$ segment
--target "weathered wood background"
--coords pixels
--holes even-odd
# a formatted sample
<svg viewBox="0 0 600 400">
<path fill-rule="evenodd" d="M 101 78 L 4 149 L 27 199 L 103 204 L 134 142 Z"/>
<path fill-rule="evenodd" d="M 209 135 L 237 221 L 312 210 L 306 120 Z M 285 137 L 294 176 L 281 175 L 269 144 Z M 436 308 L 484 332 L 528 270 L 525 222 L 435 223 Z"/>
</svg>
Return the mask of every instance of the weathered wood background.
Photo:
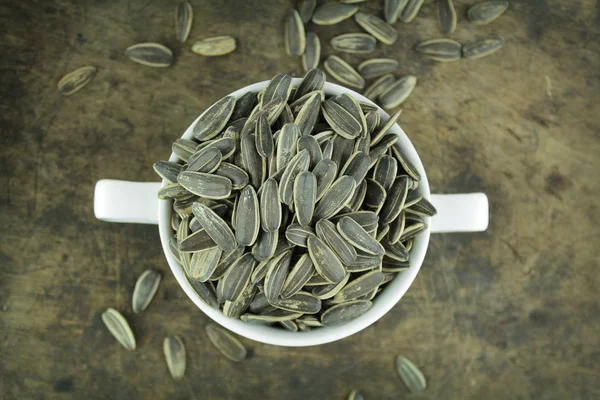
<svg viewBox="0 0 600 400">
<path fill-rule="evenodd" d="M 490 198 L 491 222 L 487 233 L 435 235 L 420 274 L 402 301 L 378 323 L 351 338 L 314 348 L 280 348 L 244 340 L 252 356 L 241 365 L 227 361 L 209 343 L 202 327 L 209 321 L 180 291 L 162 255 L 156 226 L 107 224 L 94 219 L 92 206 L 94 182 L 102 178 L 155 181 L 152 163 L 168 156 L 170 145 L 202 110 L 229 92 L 284 71 L 301 76 L 300 60 L 285 56 L 281 26 L 292 1 L 194 1 L 195 21 L 189 41 L 181 46 L 174 38 L 174 2 L 151 0 L 105 1 L 26 1 L 0 0 L 0 398 L 158 399 L 342 399 L 355 387 L 369 399 L 407 398 L 408 393 L 394 371 L 394 355 L 405 354 L 422 368 L 430 385 L 417 399 L 600 399 L 599 205 L 600 185 L 600 4 L 594 0 L 514 0 L 504 16 L 489 26 L 477 27 L 465 21 L 465 10 L 474 0 L 456 0 L 459 23 L 454 38 L 463 42 L 501 34 L 507 41 L 503 50 L 485 59 L 440 65 L 420 58 L 412 48 L 417 41 L 439 36 L 434 2 L 428 1 L 413 24 L 396 23 L 400 38 L 394 46 L 381 46 L 377 54 L 400 60 L 399 74 L 413 73 L 419 77 L 418 87 L 404 106 L 401 124 L 419 150 L 435 193 L 484 191 Z M 130 62 L 123 54 L 129 44 L 158 41 L 173 49 L 177 60 L 169 69 L 152 69 Z M 132 316 L 130 298 L 136 278 L 146 268 L 156 268 L 165 275 L 156 299 L 144 314 Z M 168 375 L 161 348 L 164 335 L 181 334 L 189 348 L 187 378 L 176 384 Z M 124 312 L 138 338 L 138 351 L 128 352 L 119 346 L 102 325 L 100 312 L 110 305 Z M 237 52 L 220 58 L 202 58 L 189 51 L 193 40 L 225 33 L 239 38 Z M 64 99 L 55 87 L 59 77 L 85 64 L 98 67 L 97 77 L 79 93 Z M 330 27 L 314 27 L 325 44 L 323 54 L 331 54 L 329 39 L 338 34 L 360 30 L 353 20 Z M 360 7 L 380 13 L 382 1 L 372 0 Z M 364 57 L 346 57 L 355 65 Z"/>
</svg>

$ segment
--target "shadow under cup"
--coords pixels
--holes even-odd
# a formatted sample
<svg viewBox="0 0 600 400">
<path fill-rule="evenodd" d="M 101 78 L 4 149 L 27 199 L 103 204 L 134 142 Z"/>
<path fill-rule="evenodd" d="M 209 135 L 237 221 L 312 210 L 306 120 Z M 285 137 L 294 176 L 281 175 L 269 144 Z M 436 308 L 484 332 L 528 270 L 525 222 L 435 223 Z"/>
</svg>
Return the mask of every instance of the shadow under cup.
<svg viewBox="0 0 600 400">
<path fill-rule="evenodd" d="M 169 241 L 173 234 L 171 226 L 172 201 L 162 200 L 159 205 L 159 230 L 164 253 L 176 279 L 187 295 L 203 312 L 216 322 L 235 333 L 250 339 L 272 345 L 287 346 L 307 346 L 323 344 L 344 338 L 364 329 L 385 315 L 400 299 L 406 292 L 415 278 L 421 266 L 426 253 L 430 235 L 429 227 L 414 239 L 413 246 L 410 252 L 410 268 L 398 274 L 373 300 L 373 307 L 364 314 L 344 325 L 333 327 L 320 327 L 308 332 L 292 332 L 280 327 L 249 324 L 237 319 L 228 318 L 219 310 L 214 309 L 202 301 L 188 282 L 182 267 L 169 251 Z M 396 123 L 389 131 L 398 135 L 400 139 L 394 144 L 402 149 L 402 154 L 406 156 L 420 172 L 421 178 L 417 191 L 426 198 L 430 200 L 430 191 L 426 175 L 422 163 L 414 147 L 402 129 Z M 376 105 L 362 95 L 341 86 L 327 82 L 323 88 L 327 96 L 348 93 L 360 102 Z M 246 87 L 232 93 L 231 96 L 238 98 L 249 91 L 258 92 L 265 88 L 269 81 L 264 81 Z M 193 137 L 193 129 L 197 118 L 181 137 L 189 139 Z M 382 121 L 388 121 L 389 115 L 378 106 L 378 110 Z M 295 88 L 301 83 L 301 78 L 295 78 L 292 83 Z M 168 161 L 176 162 L 180 160 L 172 153 Z M 430 226 L 430 218 L 426 217 L 425 222 Z M 169 183 L 163 180 L 162 185 Z"/>
</svg>

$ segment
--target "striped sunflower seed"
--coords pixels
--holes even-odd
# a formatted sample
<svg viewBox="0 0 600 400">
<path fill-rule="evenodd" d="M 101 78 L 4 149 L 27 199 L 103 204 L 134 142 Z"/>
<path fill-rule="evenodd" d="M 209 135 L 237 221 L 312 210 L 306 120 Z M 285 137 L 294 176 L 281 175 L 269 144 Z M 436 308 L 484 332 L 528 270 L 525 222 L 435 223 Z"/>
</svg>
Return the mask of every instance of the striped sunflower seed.
<svg viewBox="0 0 600 400">
<path fill-rule="evenodd" d="M 230 318 L 238 318 L 247 311 L 257 292 L 257 288 L 253 283 L 249 283 L 245 289 L 240 297 L 234 302 L 229 301 L 225 301 L 223 308 L 223 314 Z"/>
<path fill-rule="evenodd" d="M 325 119 L 336 133 L 345 138 L 349 139 L 353 139 L 359 136 L 362 131 L 362 125 L 356 118 L 343 107 L 332 99 L 330 99 L 322 103 L 322 111 Z"/>
<path fill-rule="evenodd" d="M 113 308 L 107 308 L 102 314 L 102 320 L 109 331 L 122 346 L 131 351 L 136 350 L 136 340 L 127 321 L 118 311 Z"/>
<path fill-rule="evenodd" d="M 352 154 L 340 171 L 340 175 L 344 175 L 351 176 L 356 182 L 358 184 L 363 181 L 369 169 L 370 160 L 369 156 L 363 152 L 357 152 Z"/>
<path fill-rule="evenodd" d="M 201 282 L 206 282 L 212 276 L 218 265 L 223 252 L 218 246 L 215 246 L 195 252 L 193 255 L 189 267 L 189 274 L 190 278 L 197 280 Z"/>
<path fill-rule="evenodd" d="M 247 286 L 254 268 L 257 262 L 252 256 L 251 253 L 246 253 L 235 261 L 219 281 L 217 291 L 219 291 L 219 285 L 222 289 L 223 299 L 231 301 L 235 301 L 240 297 Z"/>
<path fill-rule="evenodd" d="M 274 309 L 272 310 L 268 310 L 258 315 L 252 314 L 246 314 L 242 316 L 241 320 L 245 322 L 252 322 L 256 321 L 269 322 L 288 322 L 302 316 L 302 314 L 297 312 L 292 312 L 279 309 Z"/>
<path fill-rule="evenodd" d="M 383 188 L 386 192 L 389 191 L 396 176 L 398 168 L 396 159 L 393 157 L 385 155 L 386 156 L 381 157 L 375 166 L 373 173 L 373 179 L 379 183 Z"/>
<path fill-rule="evenodd" d="M 336 283 L 340 281 L 345 277 L 346 273 L 345 269 L 339 259 L 331 249 L 320 239 L 313 235 L 308 237 L 307 242 L 308 252 L 310 257 L 317 272 L 332 283 Z"/>
<path fill-rule="evenodd" d="M 273 138 L 271 128 L 269 123 L 265 114 L 261 114 L 257 121 L 256 126 L 256 143 L 257 151 L 261 157 L 266 158 L 270 157 L 273 151 Z"/>
<path fill-rule="evenodd" d="M 316 178 L 317 182 L 316 201 L 319 201 L 324 193 L 331 185 L 335 179 L 337 172 L 337 166 L 333 160 L 329 159 L 323 159 L 316 165 L 312 171 Z"/>
<path fill-rule="evenodd" d="M 343 93 L 340 95 L 335 97 L 334 100 L 336 103 L 340 105 L 349 113 L 360 123 L 361 127 L 360 137 L 366 136 L 367 126 L 364 114 L 359 104 L 354 97 L 347 93 Z"/>
<path fill-rule="evenodd" d="M 408 260 L 404 261 L 400 261 L 392 259 L 386 256 L 383 260 L 381 269 L 383 273 L 396 273 L 405 271 L 410 268 L 410 263 Z"/>
<path fill-rule="evenodd" d="M 289 162 L 281 177 L 279 188 L 279 199 L 281 203 L 289 205 L 293 202 L 293 187 L 296 176 L 305 171 L 307 171 L 310 161 L 308 151 L 302 150 Z"/>
<path fill-rule="evenodd" d="M 441 62 L 447 62 L 460 60 L 461 56 L 462 45 L 455 40 L 444 38 L 433 39 L 422 42 L 417 45 L 416 50 L 417 52 L 426 57 Z"/>
<path fill-rule="evenodd" d="M 220 133 L 226 125 L 230 118 L 235 106 L 236 99 L 230 96 L 226 96 L 218 101 L 202 114 L 194 126 L 193 130 L 193 134 L 196 139 L 203 141 L 211 139 Z"/>
<path fill-rule="evenodd" d="M 204 56 L 220 56 L 228 54 L 232 52 L 236 49 L 236 41 L 233 37 L 225 35 L 226 36 L 220 36 L 208 38 L 195 42 L 192 47 L 192 51 L 196 54 Z"/>
<path fill-rule="evenodd" d="M 369 133 L 364 137 L 359 137 L 355 142 L 354 149 L 354 153 L 361 152 L 368 154 L 369 152 L 371 138 Z M 366 121 L 366 116 L 365 119 Z"/>
<path fill-rule="evenodd" d="M 365 84 L 364 78 L 361 77 L 359 73 L 346 62 L 340 58 L 334 55 L 328 57 L 323 66 L 327 72 L 335 79 L 341 83 L 355 88 L 362 89 L 364 88 Z"/>
<path fill-rule="evenodd" d="M 269 264 L 265 278 L 264 291 L 268 301 L 272 304 L 277 300 L 281 293 L 288 274 L 292 256 L 290 250 L 283 252 L 268 262 Z"/>
<path fill-rule="evenodd" d="M 462 50 L 462 55 L 464 58 L 473 59 L 481 58 L 489 55 L 499 50 L 503 47 L 504 43 L 504 39 L 497 37 L 499 38 L 490 38 L 478 41 L 474 43 L 463 45 Z"/>
<path fill-rule="evenodd" d="M 269 310 L 274 310 L 275 308 L 270 305 L 264 293 L 259 291 L 255 296 L 251 303 L 250 302 L 249 310 L 251 313 L 258 314 L 265 312 Z"/>
<path fill-rule="evenodd" d="M 349 395 L 348 398 L 348 400 L 364 400 L 364 396 L 359 392 L 356 390 L 352 390 Z"/>
<path fill-rule="evenodd" d="M 379 96 L 382 93 L 395 81 L 395 77 L 391 74 L 388 74 L 381 77 L 375 81 L 364 91 L 363 95 L 370 100 L 375 101 Z"/>
<path fill-rule="evenodd" d="M 352 218 L 368 232 L 377 229 L 379 219 L 378 215 L 371 211 L 358 211 L 338 215 L 332 218 L 332 222 L 337 223 L 341 218 L 346 217 Z"/>
<path fill-rule="evenodd" d="M 316 139 L 312 136 L 303 136 L 298 139 L 297 145 L 297 151 L 300 152 L 306 149 L 309 155 L 309 169 L 313 169 L 323 158 L 322 151 Z"/>
<path fill-rule="evenodd" d="M 328 3 L 320 6 L 314 11 L 312 19 L 313 23 L 320 25 L 333 25 L 351 17 L 359 10 L 359 6 L 337 3 Z"/>
<path fill-rule="evenodd" d="M 406 5 L 408 0 L 385 0 L 384 5 L 384 12 L 385 18 L 387 23 L 392 24 L 396 23 L 401 13 Z"/>
<path fill-rule="evenodd" d="M 338 167 L 344 164 L 350 155 L 354 152 L 354 141 L 350 139 L 345 138 L 340 135 L 335 135 L 332 140 L 333 144 L 333 151 L 331 159 L 335 162 Z"/>
<path fill-rule="evenodd" d="M 164 339 L 163 344 L 163 350 L 168 369 L 170 374 L 174 380 L 180 380 L 184 377 L 186 368 L 186 356 L 184 343 L 179 336 L 169 336 Z"/>
<path fill-rule="evenodd" d="M 293 8 L 288 14 L 285 24 L 285 42 L 287 54 L 291 56 L 299 56 L 303 54 L 305 50 L 306 42 L 304 24 L 298 12 Z"/>
<path fill-rule="evenodd" d="M 307 94 L 311 92 L 324 89 L 323 88 L 326 80 L 325 73 L 319 69 L 314 68 L 308 71 L 303 78 L 301 82 L 296 90 L 292 99 L 294 100 L 298 99 Z"/>
<path fill-rule="evenodd" d="M 400 16 L 401 21 L 405 23 L 411 23 L 417 15 L 423 4 L 425 0 L 408 0 L 403 10 L 401 11 Z"/>
<path fill-rule="evenodd" d="M 308 23 L 311 19 L 313 15 L 314 11 L 316 7 L 316 0 L 301 0 L 298 4 L 297 8 L 301 19 L 304 24 Z"/>
<path fill-rule="evenodd" d="M 372 238 L 364 228 L 354 220 L 348 217 L 342 217 L 337 223 L 337 227 L 338 231 L 343 238 L 356 248 L 373 255 L 381 255 L 385 254 L 385 250 L 382 245 Z"/>
<path fill-rule="evenodd" d="M 140 64 L 152 67 L 169 67 L 173 61 L 173 54 L 171 50 L 161 44 L 155 43 L 142 43 L 131 46 L 125 50 L 125 55 L 131 60 Z"/>
<path fill-rule="evenodd" d="M 509 2 L 505 0 L 494 0 L 492 1 L 485 1 L 481 3 L 474 5 L 469 8 L 467 12 L 467 16 L 470 22 L 480 25 L 487 24 L 493 21 L 503 14 L 509 6 Z"/>
<path fill-rule="evenodd" d="M 270 232 L 277 231 L 281 225 L 281 216 L 282 218 L 281 206 L 278 195 L 278 187 L 277 182 L 273 179 L 269 179 L 263 184 L 260 195 L 260 211 L 261 225 L 264 230 Z"/>
<path fill-rule="evenodd" d="M 235 362 L 241 362 L 247 357 L 247 351 L 243 344 L 227 331 L 213 324 L 208 324 L 205 329 L 209 339 L 218 350 L 227 358 Z"/>
<path fill-rule="evenodd" d="M 230 196 L 232 188 L 232 182 L 227 178 L 221 176 L 198 172 L 193 172 L 183 171 L 178 176 L 178 183 L 190 192 L 196 195 L 209 199 L 223 199 Z"/>
<path fill-rule="evenodd" d="M 367 32 L 372 35 L 381 42 L 388 45 L 392 45 L 397 41 L 398 35 L 397 31 L 393 27 L 383 20 L 371 14 L 361 13 L 360 12 L 354 15 L 355 21 Z"/>
<path fill-rule="evenodd" d="M 396 360 L 396 369 L 400 377 L 409 390 L 413 393 L 423 392 L 426 388 L 426 380 L 423 374 L 411 361 L 406 358 L 402 356 L 398 356 Z"/>
<path fill-rule="evenodd" d="M 409 182 L 407 176 L 401 176 L 395 180 L 390 189 L 387 193 L 387 197 L 380 213 L 381 221 L 384 224 L 388 224 L 395 220 L 400 213 L 404 205 L 407 195 Z"/>
<path fill-rule="evenodd" d="M 188 2 L 183 2 L 178 4 L 176 8 L 175 19 L 175 27 L 176 37 L 178 41 L 182 42 L 182 43 L 186 41 L 190 33 L 193 21 L 193 10 L 191 4 Z"/>
<path fill-rule="evenodd" d="M 399 240 L 404 230 L 405 224 L 406 223 L 405 212 L 401 212 L 397 218 L 389 225 L 390 228 L 388 234 L 387 239 L 390 244 L 396 244 Z"/>
<path fill-rule="evenodd" d="M 347 266 L 348 272 L 360 272 L 375 269 L 380 267 L 382 263 L 382 257 L 378 256 L 371 255 L 366 253 L 361 252 L 358 253 L 356 258 L 352 265 Z"/>
<path fill-rule="evenodd" d="M 317 236 L 333 250 L 342 263 L 347 266 L 353 264 L 357 256 L 357 253 L 353 246 L 351 245 L 339 235 L 334 224 L 328 220 L 321 219 L 316 223 L 315 228 Z"/>
<path fill-rule="evenodd" d="M 350 33 L 337 36 L 331 39 L 331 44 L 334 50 L 347 53 L 358 54 L 366 54 L 374 52 L 376 49 L 376 40 L 372 35 L 361 33 Z"/>
<path fill-rule="evenodd" d="M 318 36 L 315 32 L 306 32 L 306 43 L 305 50 L 302 56 L 302 64 L 305 71 L 309 71 L 318 67 L 320 60 L 321 51 L 321 47 L 320 40 Z"/>
<path fill-rule="evenodd" d="M 218 167 L 222 159 L 222 153 L 218 148 L 214 147 L 205 147 L 196 152 L 194 155 L 192 155 L 188 161 L 187 171 L 194 172 L 213 173 Z"/>
<path fill-rule="evenodd" d="M 405 226 L 405 228 L 399 240 L 401 242 L 403 242 L 415 237 L 419 234 L 427 229 L 427 225 L 423 222 L 419 222 L 411 225 Z"/>
<path fill-rule="evenodd" d="M 182 170 L 182 166 L 176 163 L 167 161 L 158 161 L 152 165 L 156 173 L 162 178 L 172 183 L 177 183 L 177 177 Z"/>
<path fill-rule="evenodd" d="M 321 103 L 322 99 L 321 95 L 317 92 L 313 92 L 314 94 L 310 95 L 307 101 L 303 105 L 297 115 L 294 122 L 299 129 L 301 136 L 306 137 L 311 133 L 319 117 Z"/>
<path fill-rule="evenodd" d="M 237 99 L 234 109 L 231 116 L 231 121 L 235 121 L 249 116 L 251 112 L 257 104 L 257 94 L 254 92 L 247 92 L 243 95 Z"/>
<path fill-rule="evenodd" d="M 283 126 L 280 134 L 276 151 L 276 158 L 277 170 L 279 171 L 284 169 L 296 154 L 296 142 L 301 133 L 297 125 L 291 123 Z"/>
<path fill-rule="evenodd" d="M 321 321 L 324 326 L 337 326 L 342 325 L 364 314 L 372 307 L 373 303 L 368 300 L 357 300 L 336 305 L 324 311 L 321 316 Z"/>
<path fill-rule="evenodd" d="M 380 210 L 386 200 L 387 194 L 385 190 L 381 184 L 376 181 L 372 179 L 366 179 L 367 187 L 366 194 L 363 205 L 373 210 L 377 214 Z"/>
<path fill-rule="evenodd" d="M 319 312 L 322 306 L 321 301 L 307 292 L 300 291 L 286 299 L 276 299 L 276 301 L 271 303 L 274 307 L 283 310 L 305 314 L 315 314 Z"/>
<path fill-rule="evenodd" d="M 249 181 L 249 177 L 247 173 L 242 169 L 235 165 L 226 162 L 222 162 L 219 166 L 214 172 L 214 174 L 220 176 L 224 177 L 228 179 L 232 182 L 232 190 L 241 190 L 247 185 Z"/>
<path fill-rule="evenodd" d="M 366 195 L 367 185 L 366 181 L 363 180 L 358 184 L 353 196 L 345 206 L 345 208 L 351 211 L 358 211 L 361 207 L 364 201 Z"/>
<path fill-rule="evenodd" d="M 194 203 L 192 207 L 192 211 L 206 232 L 210 237 L 223 251 L 228 252 L 232 251 L 236 246 L 236 241 L 233 233 L 227 223 L 212 210 L 204 204 Z"/>
<path fill-rule="evenodd" d="M 382 107 L 388 109 L 395 108 L 404 102 L 410 95 L 416 86 L 417 79 L 414 75 L 409 75 L 399 79 L 395 82 L 379 96 L 379 101 Z"/>
<path fill-rule="evenodd" d="M 250 135 L 241 140 L 241 152 L 243 165 L 250 178 L 250 183 L 256 189 L 260 187 L 266 178 L 266 159 L 260 156 L 257 150 L 256 143 L 256 139 L 255 135 Z"/>
<path fill-rule="evenodd" d="M 437 210 L 430 201 L 423 197 L 423 198 L 413 205 L 406 209 L 407 213 L 413 214 L 421 216 L 427 216 L 431 217 L 437 215 Z"/>
<path fill-rule="evenodd" d="M 307 226 L 311 223 L 315 207 L 316 197 L 317 181 L 315 175 L 311 172 L 306 171 L 299 174 L 295 179 L 293 192 L 294 196 L 294 205 L 298 222 L 302 226 Z"/>
<path fill-rule="evenodd" d="M 287 227 L 285 234 L 287 240 L 295 245 L 302 247 L 307 247 L 307 241 L 309 237 L 315 234 L 314 230 L 310 226 L 303 227 L 297 223 L 293 223 Z"/>
<path fill-rule="evenodd" d="M 158 192 L 158 198 L 162 200 L 166 200 L 180 198 L 185 198 L 189 197 L 190 193 L 181 185 L 177 183 L 172 184 L 168 184 L 160 188 Z"/>
<path fill-rule="evenodd" d="M 60 94 L 64 96 L 68 96 L 78 91 L 88 84 L 92 80 L 96 74 L 97 70 L 94 66 L 85 66 L 77 69 L 67 74 L 59 80 L 57 86 Z"/>
<path fill-rule="evenodd" d="M 267 86 L 264 90 L 264 94 L 260 103 L 264 108 L 268 104 L 275 101 L 276 103 L 280 102 L 282 103 L 281 107 L 286 104 L 289 98 L 291 92 L 292 86 L 291 88 L 292 79 L 290 75 L 284 74 L 279 74 L 272 78 L 269 82 Z"/>
<path fill-rule="evenodd" d="M 399 240 L 396 244 L 392 244 L 387 241 L 383 241 L 383 246 L 386 252 L 385 258 L 394 260 L 402 262 L 408 261 L 410 255 L 408 251 L 403 244 Z"/>
<path fill-rule="evenodd" d="M 384 58 L 377 58 L 364 61 L 358 67 L 358 71 L 363 78 L 368 79 L 382 76 L 390 73 L 396 70 L 398 66 L 398 61 L 392 59 Z"/>
<path fill-rule="evenodd" d="M 350 277 L 350 273 L 347 273 L 344 278 L 338 283 L 333 283 L 328 285 L 312 287 L 311 294 L 321 300 L 329 299 L 335 296 L 347 283 Z"/>
<path fill-rule="evenodd" d="M 255 190 L 252 186 L 248 185 L 240 192 L 240 196 L 237 203 L 236 214 L 235 233 L 238 244 L 245 246 L 252 246 L 255 242 L 258 236 L 261 221 L 259 213 L 259 204 L 257 195 Z"/>
<path fill-rule="evenodd" d="M 333 301 L 336 303 L 343 303 L 354 300 L 365 295 L 378 287 L 382 284 L 384 277 L 381 271 L 376 270 L 367 273 L 353 280 L 344 287 L 334 296 Z"/>
<path fill-rule="evenodd" d="M 314 214 L 316 218 L 328 219 L 339 212 L 352 197 L 356 188 L 356 181 L 351 176 L 341 176 L 326 190 L 317 204 Z"/>
<path fill-rule="evenodd" d="M 204 229 L 199 229 L 192 234 L 182 238 L 179 244 L 179 251 L 183 253 L 195 252 L 211 247 L 216 246 L 214 242 Z"/>
<path fill-rule="evenodd" d="M 403 208 L 407 208 L 412 206 L 422 200 L 422 195 L 418 192 L 414 190 L 409 190 L 406 197 L 405 201 L 403 205 Z M 418 222 L 419 221 L 421 220 L 417 218 Z"/>
<path fill-rule="evenodd" d="M 263 261 L 272 257 L 275 253 L 276 248 L 278 239 L 278 233 L 280 233 L 277 230 L 269 232 L 265 231 L 261 231 L 255 244 L 252 248 L 252 254 L 257 261 Z"/>
<path fill-rule="evenodd" d="M 402 110 L 400 110 L 393 114 L 379 130 L 376 134 L 372 136 L 371 146 L 375 146 L 389 133 L 391 129 L 396 123 L 398 119 L 402 112 Z"/>
<path fill-rule="evenodd" d="M 208 282 L 204 283 L 187 278 L 188 282 L 200 299 L 205 303 L 211 307 L 218 310 L 219 308 L 219 303 L 217 302 L 215 290 L 212 283 Z"/>
<path fill-rule="evenodd" d="M 457 18 L 456 14 L 452 0 L 438 0 L 438 21 L 440 26 L 441 32 L 445 34 L 449 34 L 453 33 L 456 27 L 457 22 Z"/>
<path fill-rule="evenodd" d="M 204 142 L 197 146 L 197 151 L 208 148 L 214 148 L 218 149 L 221 153 L 223 161 L 230 158 L 236 150 L 236 139 L 233 137 L 225 137 L 225 136 L 218 139 L 211 140 Z"/>
<path fill-rule="evenodd" d="M 392 147 L 393 153 L 397 160 L 410 177 L 416 181 L 420 181 L 421 177 L 419 172 L 416 167 L 408 158 L 408 157 L 403 154 L 398 142 Z"/>
<path fill-rule="evenodd" d="M 312 327 L 319 327 L 323 326 L 319 319 L 318 320 L 316 316 L 310 315 L 306 315 L 297 320 L 297 322 L 301 322 L 306 325 Z"/>
<path fill-rule="evenodd" d="M 284 283 L 281 293 L 281 297 L 284 299 L 288 298 L 299 292 L 302 288 L 315 273 L 315 269 L 311 260 L 308 254 L 303 254 L 294 265 L 288 275 Z"/>
<path fill-rule="evenodd" d="M 298 327 L 296 323 L 293 321 L 280 321 L 279 324 L 289 331 L 296 332 L 298 331 Z"/>
</svg>

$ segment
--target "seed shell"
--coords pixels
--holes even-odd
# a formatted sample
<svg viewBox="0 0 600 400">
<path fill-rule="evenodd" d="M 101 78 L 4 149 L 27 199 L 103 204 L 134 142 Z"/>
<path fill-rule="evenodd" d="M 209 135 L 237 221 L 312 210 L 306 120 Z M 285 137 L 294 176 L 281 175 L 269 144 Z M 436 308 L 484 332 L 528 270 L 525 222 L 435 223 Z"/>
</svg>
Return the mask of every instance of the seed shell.
<svg viewBox="0 0 600 400">
<path fill-rule="evenodd" d="M 194 126 L 193 130 L 193 134 L 195 138 L 201 141 L 209 140 L 218 135 L 228 122 L 235 107 L 236 99 L 230 96 L 226 96 L 218 101 L 202 114 Z"/>
<path fill-rule="evenodd" d="M 390 73 L 396 70 L 398 66 L 398 61 L 393 59 L 383 58 L 377 58 L 364 61 L 358 67 L 358 71 L 363 78 L 368 79 L 379 77 Z"/>
<path fill-rule="evenodd" d="M 242 294 L 248 284 L 250 277 L 257 262 L 250 253 L 245 253 L 233 263 L 218 283 L 217 292 L 219 292 L 219 288 L 221 288 L 223 297 L 225 300 L 236 301 Z"/>
<path fill-rule="evenodd" d="M 339 259 L 331 249 L 320 239 L 313 235 L 308 237 L 307 242 L 308 252 L 317 272 L 332 283 L 336 283 L 340 281 L 345 277 L 346 273 L 345 269 Z"/>
<path fill-rule="evenodd" d="M 400 14 L 400 19 L 405 23 L 410 23 L 416 17 L 424 2 L 424 0 L 408 0 L 404 8 Z"/>
<path fill-rule="evenodd" d="M 356 248 L 361 250 L 369 254 L 380 256 L 386 253 L 382 245 L 372 238 L 364 228 L 354 220 L 348 217 L 342 217 L 337 223 L 337 229 L 342 237 Z"/>
<path fill-rule="evenodd" d="M 208 38 L 195 42 L 192 47 L 192 51 L 197 54 L 204 56 L 220 56 L 228 54 L 232 52 L 236 49 L 236 41 L 234 37 L 228 36 L 219 36 L 215 37 Z"/>
<path fill-rule="evenodd" d="M 132 351 L 136 349 L 136 341 L 129 325 L 124 317 L 116 310 L 112 308 L 107 308 L 102 314 L 102 320 L 109 331 L 117 340 L 124 347 L 128 350 Z"/>
<path fill-rule="evenodd" d="M 433 39 L 422 42 L 417 45 L 416 51 L 426 57 L 441 62 L 450 62 L 459 60 L 461 56 L 462 45 L 458 42 L 454 40 L 445 38 L 441 38 L 437 39 Z"/>
<path fill-rule="evenodd" d="M 235 236 L 225 221 L 220 217 L 211 209 L 204 204 L 194 203 L 192 207 L 192 211 L 206 232 L 210 237 L 223 251 L 228 252 L 232 251 L 236 246 Z"/>
<path fill-rule="evenodd" d="M 375 101 L 379 96 L 382 93 L 395 81 L 395 77 L 391 74 L 388 74 L 381 77 L 375 81 L 364 91 L 363 95 L 370 100 Z"/>
</svg>

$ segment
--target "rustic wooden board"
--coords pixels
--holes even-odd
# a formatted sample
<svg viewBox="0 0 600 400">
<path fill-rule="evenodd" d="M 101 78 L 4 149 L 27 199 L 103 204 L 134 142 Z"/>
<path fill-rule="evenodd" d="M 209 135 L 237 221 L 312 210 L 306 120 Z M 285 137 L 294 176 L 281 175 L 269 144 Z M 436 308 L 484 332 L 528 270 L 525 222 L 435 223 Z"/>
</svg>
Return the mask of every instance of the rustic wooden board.
<svg viewBox="0 0 600 400">
<path fill-rule="evenodd" d="M 499 53 L 484 59 L 442 65 L 420 59 L 413 49 L 415 42 L 439 36 L 434 2 L 428 1 L 412 25 L 396 24 L 401 38 L 395 46 L 380 48 L 378 55 L 400 59 L 400 74 L 414 73 L 420 78 L 417 88 L 405 105 L 400 122 L 422 156 L 433 191 L 447 193 L 482 191 L 489 195 L 492 219 L 487 233 L 435 235 L 420 275 L 402 301 L 373 327 L 342 341 L 314 348 L 279 348 L 244 340 L 252 355 L 244 364 L 231 363 L 210 346 L 202 328 L 209 321 L 180 291 L 162 255 L 156 227 L 102 223 L 94 219 L 92 207 L 93 187 L 98 178 L 156 181 L 150 164 L 168 156 L 170 145 L 202 110 L 229 92 L 283 71 L 301 76 L 300 60 L 285 56 L 281 25 L 291 1 L 194 1 L 195 21 L 189 41 L 182 46 L 174 39 L 172 2 L 150 1 L 0 1 L 1 48 L 0 77 L 0 398 L 11 398 L 342 399 L 355 387 L 371 399 L 405 398 L 408 392 L 394 372 L 394 355 L 403 353 L 422 367 L 430 386 L 418 399 L 590 399 L 600 397 L 599 372 L 600 324 L 598 256 L 600 172 L 600 5 L 594 0 L 514 2 L 502 18 L 483 28 L 467 24 L 464 14 L 471 1 L 455 1 L 460 23 L 453 37 L 464 42 L 491 35 L 502 35 L 508 44 Z M 130 44 L 155 40 L 172 48 L 177 59 L 170 69 L 153 69 L 132 63 L 122 53 Z M 138 274 L 151 266 L 165 275 L 156 299 L 143 314 L 133 316 L 129 299 Z M 138 337 L 138 351 L 126 352 L 104 329 L 99 315 L 108 305 L 122 310 Z M 186 378 L 178 384 L 170 380 L 162 354 L 162 338 L 176 333 L 187 343 L 189 364 Z M 228 33 L 238 38 L 238 51 L 221 58 L 202 58 L 189 51 L 193 40 Z M 99 74 L 83 91 L 64 99 L 55 88 L 61 76 L 82 65 L 96 65 Z M 316 27 L 326 55 L 332 52 L 327 40 L 338 34 L 360 30 L 351 19 L 333 27 Z M 372 0 L 361 7 L 380 12 L 382 2 Z M 365 57 L 348 57 L 355 65 Z"/>
</svg>

